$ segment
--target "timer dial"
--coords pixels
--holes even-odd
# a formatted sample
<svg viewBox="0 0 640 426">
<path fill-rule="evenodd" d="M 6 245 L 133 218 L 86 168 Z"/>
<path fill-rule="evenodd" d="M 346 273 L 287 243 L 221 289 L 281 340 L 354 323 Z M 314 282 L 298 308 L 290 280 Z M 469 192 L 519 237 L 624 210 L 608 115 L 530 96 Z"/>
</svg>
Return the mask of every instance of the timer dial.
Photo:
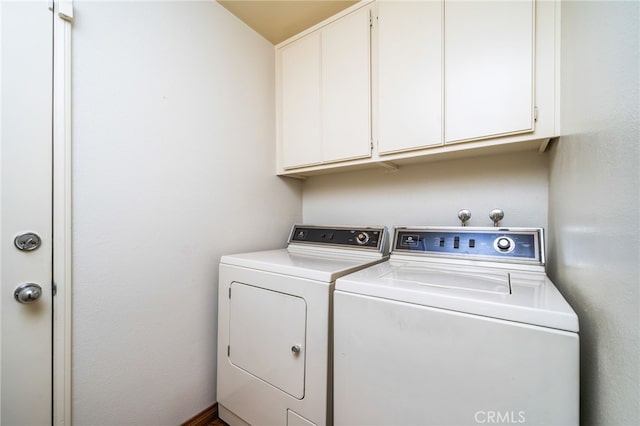
<svg viewBox="0 0 640 426">
<path fill-rule="evenodd" d="M 510 246 L 511 245 L 509 240 L 506 238 L 499 238 L 497 242 L 498 248 L 502 249 L 503 250 L 507 250 Z"/>
<path fill-rule="evenodd" d="M 513 251 L 515 248 L 515 244 L 513 240 L 511 238 L 502 236 L 504 237 L 498 237 L 494 242 L 494 248 L 499 252 L 503 253 L 507 253 Z"/>
<path fill-rule="evenodd" d="M 356 236 L 356 242 L 361 245 L 365 245 L 368 241 L 369 243 L 370 238 L 369 234 L 366 232 L 359 232 Z"/>
</svg>

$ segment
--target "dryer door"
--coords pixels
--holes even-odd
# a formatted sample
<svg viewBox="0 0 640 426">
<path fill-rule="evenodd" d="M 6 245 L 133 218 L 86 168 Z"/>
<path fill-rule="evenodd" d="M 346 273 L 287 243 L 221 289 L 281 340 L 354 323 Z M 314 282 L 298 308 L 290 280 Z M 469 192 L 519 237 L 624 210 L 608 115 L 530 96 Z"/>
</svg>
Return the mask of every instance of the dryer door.
<svg viewBox="0 0 640 426">
<path fill-rule="evenodd" d="M 229 360 L 236 366 L 298 399 L 302 399 L 304 395 L 306 309 L 306 303 L 303 298 L 236 282 L 231 283 L 229 338 Z"/>
</svg>

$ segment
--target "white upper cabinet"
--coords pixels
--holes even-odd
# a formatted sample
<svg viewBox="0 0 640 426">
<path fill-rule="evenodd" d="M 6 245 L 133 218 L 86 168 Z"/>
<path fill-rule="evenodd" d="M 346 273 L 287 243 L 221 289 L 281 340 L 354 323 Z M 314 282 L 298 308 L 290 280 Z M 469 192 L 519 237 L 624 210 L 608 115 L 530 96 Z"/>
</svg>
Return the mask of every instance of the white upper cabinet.
<svg viewBox="0 0 640 426">
<path fill-rule="evenodd" d="M 371 155 L 370 86 L 370 18 L 369 9 L 365 8 L 351 14 L 329 26 L 322 33 L 322 72 L 323 162 L 347 159 L 367 157 Z"/>
<path fill-rule="evenodd" d="M 282 121 L 283 159 L 285 168 L 299 166 L 317 164 L 322 161 L 321 138 L 321 64 L 320 60 L 321 46 L 321 34 L 312 34 L 282 50 L 281 55 L 281 61 L 282 83 L 281 87 L 282 105 Z"/>
<path fill-rule="evenodd" d="M 371 153 L 370 46 L 370 8 L 361 8 L 323 27 L 277 49 L 280 67 L 278 84 L 279 100 L 278 137 L 283 169 L 287 169 L 316 164 L 370 157 Z"/>
<path fill-rule="evenodd" d="M 475 0 L 469 1 L 447 0 L 445 4 L 444 40 L 445 76 L 445 143 L 534 131 L 534 25 L 535 9 L 533 0 L 492 0 Z"/>
<path fill-rule="evenodd" d="M 377 137 L 379 153 L 384 154 L 442 144 L 442 33 L 443 5 L 442 1 L 383 1 L 378 3 L 377 24 L 377 86 L 378 90 L 377 99 Z"/>
<path fill-rule="evenodd" d="M 377 164 L 392 169 L 419 161 L 524 150 L 544 150 L 549 139 L 560 135 L 559 67 L 560 2 L 556 0 L 364 0 L 276 47 L 277 174 L 303 177 L 332 169 L 359 168 Z"/>
</svg>

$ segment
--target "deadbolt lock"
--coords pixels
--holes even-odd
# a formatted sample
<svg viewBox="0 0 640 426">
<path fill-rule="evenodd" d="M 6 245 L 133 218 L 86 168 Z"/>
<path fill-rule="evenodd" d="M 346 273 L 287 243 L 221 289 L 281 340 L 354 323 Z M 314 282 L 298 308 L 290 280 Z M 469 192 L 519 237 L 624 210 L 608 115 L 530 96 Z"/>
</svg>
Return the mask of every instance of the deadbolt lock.
<svg viewBox="0 0 640 426">
<path fill-rule="evenodd" d="M 28 233 L 23 233 L 16 236 L 14 240 L 14 243 L 17 248 L 22 251 L 32 251 L 37 249 L 41 245 L 41 241 L 40 237 L 36 234 L 31 232 L 26 232 Z"/>
</svg>

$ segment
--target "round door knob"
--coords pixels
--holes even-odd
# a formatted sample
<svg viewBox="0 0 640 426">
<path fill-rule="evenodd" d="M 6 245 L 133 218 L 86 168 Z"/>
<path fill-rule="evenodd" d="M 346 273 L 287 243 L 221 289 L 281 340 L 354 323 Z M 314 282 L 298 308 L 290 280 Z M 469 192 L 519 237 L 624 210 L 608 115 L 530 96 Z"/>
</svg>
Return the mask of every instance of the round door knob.
<svg viewBox="0 0 640 426">
<path fill-rule="evenodd" d="M 295 354 L 299 354 L 301 350 L 301 346 L 298 344 L 291 346 L 291 351 Z"/>
<path fill-rule="evenodd" d="M 38 300 L 42 293 L 42 288 L 38 284 L 32 283 L 28 283 L 18 286 L 14 292 L 14 296 L 17 301 L 24 304 L 29 304 L 34 302 Z"/>
</svg>

